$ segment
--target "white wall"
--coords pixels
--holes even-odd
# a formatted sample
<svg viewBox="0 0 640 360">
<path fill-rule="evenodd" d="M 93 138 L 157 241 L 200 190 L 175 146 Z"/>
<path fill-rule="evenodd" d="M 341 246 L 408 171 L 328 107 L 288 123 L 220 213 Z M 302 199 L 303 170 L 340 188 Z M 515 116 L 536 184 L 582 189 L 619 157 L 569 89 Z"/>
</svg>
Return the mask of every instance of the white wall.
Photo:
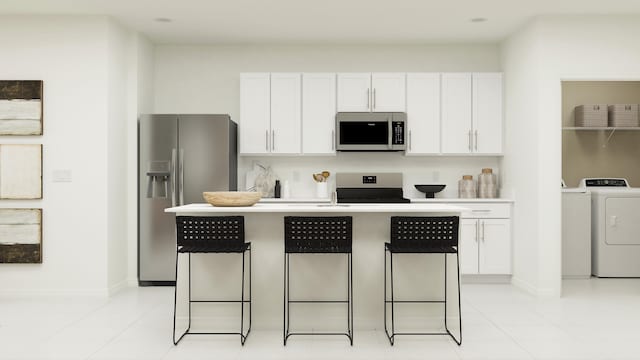
<svg viewBox="0 0 640 360">
<path fill-rule="evenodd" d="M 107 157 L 107 32 L 106 19 L 99 17 L 36 17 L 2 16 L 0 20 L 0 31 L 3 37 L 0 61 L 0 79 L 40 79 L 44 81 L 44 135 L 29 137 L 0 137 L 1 143 L 43 143 L 43 200 L 13 201 L 2 200 L 1 207 L 43 207 L 43 264 L 23 265 L 0 264 L 1 293 L 105 293 L 107 262 L 106 251 L 107 227 L 107 168 L 105 164 Z M 52 169 L 71 169 L 73 178 L 72 183 L 51 183 Z"/>
<path fill-rule="evenodd" d="M 131 75 L 129 64 L 132 34 L 106 17 L 88 16 L 1 16 L 0 31 L 3 35 L 2 54 L 0 58 L 0 79 L 35 79 L 44 81 L 44 135 L 27 137 L 0 136 L 0 143 L 43 143 L 43 200 L 8 201 L 3 200 L 0 204 L 3 208 L 18 207 L 43 208 L 43 264 L 0 264 L 0 293 L 19 294 L 39 293 L 48 294 L 104 295 L 121 287 L 127 278 L 127 200 L 126 177 L 127 152 L 126 135 L 128 95 L 131 91 L 128 79 Z M 72 182 L 52 183 L 51 174 L 54 169 L 69 169 L 72 174 Z"/>
<path fill-rule="evenodd" d="M 460 44 L 456 45 L 419 45 L 317 46 L 194 46 L 158 45 L 155 50 L 156 61 L 154 113 L 229 113 L 235 121 L 239 121 L 239 74 L 243 72 L 266 71 L 348 72 L 387 71 L 415 72 L 480 71 L 500 71 L 498 46 L 489 44 L 477 45 Z M 310 174 L 321 170 L 338 171 L 398 171 L 407 173 L 407 189 L 412 197 L 422 196 L 412 188 L 412 184 L 422 181 L 443 181 L 448 185 L 445 196 L 456 196 L 457 180 L 464 174 L 478 175 L 482 166 L 497 168 L 499 161 L 495 158 L 470 159 L 466 158 L 406 158 L 396 154 L 364 154 L 341 154 L 336 157 L 273 158 L 255 157 L 241 157 L 239 163 L 239 187 L 244 188 L 244 173 L 252 167 L 253 162 L 270 164 L 284 180 L 289 178 L 293 197 L 302 197 L 314 194 L 314 184 Z M 293 173 L 294 167 L 300 176 Z"/>
<path fill-rule="evenodd" d="M 540 174 L 539 161 L 539 143 L 540 135 L 538 131 L 538 97 L 539 56 L 538 28 L 534 24 L 518 31 L 504 42 L 502 49 L 502 56 L 505 85 L 505 155 L 502 161 L 502 172 L 503 194 L 514 198 L 513 227 L 513 283 L 533 293 L 537 293 L 539 286 L 539 202 L 540 190 L 537 185 L 538 178 Z"/>
<path fill-rule="evenodd" d="M 128 262 L 127 267 L 128 285 L 137 287 L 138 251 L 137 240 L 138 232 L 137 228 L 138 220 L 137 216 L 138 192 L 137 177 L 138 171 L 137 154 L 138 139 L 137 135 L 138 127 L 137 119 L 139 114 L 153 113 L 153 81 L 154 59 L 154 46 L 147 38 L 140 34 L 135 34 L 131 43 L 130 60 L 130 72 L 136 71 L 128 80 L 129 84 L 128 89 L 132 92 L 129 97 L 126 128 L 127 138 L 127 153 L 126 157 L 127 171 L 127 216 L 127 235 L 128 247 L 127 252 Z"/>
<path fill-rule="evenodd" d="M 547 16 L 536 19 L 527 27 L 507 40 L 502 48 L 505 73 L 507 81 L 507 149 L 503 168 L 506 181 L 514 189 L 516 201 L 516 256 L 514 262 L 518 271 L 516 278 L 520 279 L 525 287 L 531 286 L 534 292 L 545 295 L 559 295 L 561 290 L 561 196 L 558 184 L 561 177 L 561 80 L 640 80 L 640 42 L 636 41 L 640 33 L 640 16 Z M 536 251 L 528 254 L 531 259 L 527 260 L 524 254 L 527 250 Z M 532 129 L 528 121 L 535 123 L 535 133 Z M 529 241 L 538 243 L 534 250 Z M 535 228 L 537 233 L 530 233 Z"/>
</svg>

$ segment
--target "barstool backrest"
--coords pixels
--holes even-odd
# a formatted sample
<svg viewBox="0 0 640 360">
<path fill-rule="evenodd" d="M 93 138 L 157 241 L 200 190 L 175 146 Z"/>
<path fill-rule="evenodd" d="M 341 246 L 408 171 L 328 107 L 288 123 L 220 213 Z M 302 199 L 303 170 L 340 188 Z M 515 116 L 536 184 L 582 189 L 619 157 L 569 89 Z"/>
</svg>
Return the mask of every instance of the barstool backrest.
<svg viewBox="0 0 640 360">
<path fill-rule="evenodd" d="M 422 247 L 426 246 L 439 247 L 457 247 L 459 235 L 459 217 L 455 216 L 417 217 L 397 217 L 391 217 L 391 244 L 398 247 Z"/>
<path fill-rule="evenodd" d="M 245 240 L 244 227 L 244 216 L 231 216 L 213 217 L 207 216 L 203 217 L 189 216 L 176 216 L 177 242 L 178 246 L 213 246 L 221 248 L 230 248 L 243 245 Z"/>
<path fill-rule="evenodd" d="M 344 217 L 309 217 L 285 216 L 284 221 L 285 253 L 350 253 L 352 250 L 352 217 L 348 216 Z"/>
</svg>

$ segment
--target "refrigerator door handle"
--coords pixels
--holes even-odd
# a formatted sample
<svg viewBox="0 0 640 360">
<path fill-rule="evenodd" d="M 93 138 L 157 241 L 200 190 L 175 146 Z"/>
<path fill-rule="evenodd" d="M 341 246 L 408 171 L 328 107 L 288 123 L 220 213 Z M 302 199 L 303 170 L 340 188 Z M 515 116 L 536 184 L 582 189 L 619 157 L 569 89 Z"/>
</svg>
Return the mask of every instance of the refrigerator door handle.
<svg viewBox="0 0 640 360">
<path fill-rule="evenodd" d="M 175 170 L 176 164 L 176 159 L 177 151 L 174 147 L 172 150 L 171 157 L 170 178 L 171 186 L 171 203 L 172 207 L 176 207 L 176 168 Z"/>
<path fill-rule="evenodd" d="M 179 204 L 180 206 L 184 205 L 184 185 L 183 187 L 184 181 L 184 149 L 180 149 L 179 152 L 179 163 L 178 167 L 179 171 Z"/>
</svg>

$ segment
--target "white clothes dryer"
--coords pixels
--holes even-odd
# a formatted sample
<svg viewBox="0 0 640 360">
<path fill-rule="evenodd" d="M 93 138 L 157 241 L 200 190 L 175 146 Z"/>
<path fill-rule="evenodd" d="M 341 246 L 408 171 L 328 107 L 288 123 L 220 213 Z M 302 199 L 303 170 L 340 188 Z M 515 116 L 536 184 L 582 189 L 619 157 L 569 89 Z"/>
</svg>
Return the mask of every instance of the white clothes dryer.
<svg viewBox="0 0 640 360">
<path fill-rule="evenodd" d="M 598 277 L 640 277 L 640 188 L 632 188 L 626 179 L 618 178 L 588 178 L 582 180 L 580 185 L 590 191 L 592 195 L 592 215 L 591 219 L 592 233 L 592 274 Z"/>
</svg>

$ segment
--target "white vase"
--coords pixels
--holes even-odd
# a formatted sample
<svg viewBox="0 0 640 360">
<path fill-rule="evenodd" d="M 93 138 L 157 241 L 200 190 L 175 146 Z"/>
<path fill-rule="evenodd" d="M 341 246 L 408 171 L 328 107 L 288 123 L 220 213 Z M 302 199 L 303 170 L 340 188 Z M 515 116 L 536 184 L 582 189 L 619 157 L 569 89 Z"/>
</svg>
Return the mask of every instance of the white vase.
<svg viewBox="0 0 640 360">
<path fill-rule="evenodd" d="M 328 184 L 327 182 L 317 182 L 316 185 L 316 197 L 319 198 L 327 198 L 329 197 Z"/>
</svg>

